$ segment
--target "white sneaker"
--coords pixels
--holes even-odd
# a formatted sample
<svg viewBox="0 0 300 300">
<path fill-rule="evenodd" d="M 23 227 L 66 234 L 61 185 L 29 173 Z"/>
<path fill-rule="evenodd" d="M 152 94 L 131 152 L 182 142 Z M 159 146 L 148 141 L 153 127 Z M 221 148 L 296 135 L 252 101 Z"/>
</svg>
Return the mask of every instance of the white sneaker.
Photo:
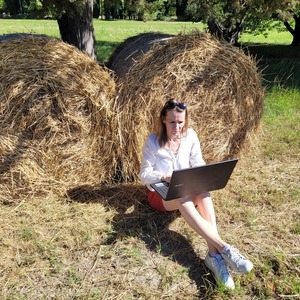
<svg viewBox="0 0 300 300">
<path fill-rule="evenodd" d="M 253 266 L 252 262 L 242 255 L 240 254 L 239 250 L 235 248 L 229 245 L 228 244 L 229 248 L 221 253 L 221 254 L 223 258 L 226 262 L 232 269 L 234 272 L 244 274 L 249 272 L 252 270 Z"/>
<path fill-rule="evenodd" d="M 223 284 L 226 287 L 230 289 L 234 289 L 235 285 L 233 280 L 228 270 L 227 266 L 225 262 L 220 254 L 217 254 L 213 256 L 211 256 L 207 254 L 204 261 L 205 265 L 211 270 L 214 277 L 218 285 L 219 283 Z"/>
</svg>

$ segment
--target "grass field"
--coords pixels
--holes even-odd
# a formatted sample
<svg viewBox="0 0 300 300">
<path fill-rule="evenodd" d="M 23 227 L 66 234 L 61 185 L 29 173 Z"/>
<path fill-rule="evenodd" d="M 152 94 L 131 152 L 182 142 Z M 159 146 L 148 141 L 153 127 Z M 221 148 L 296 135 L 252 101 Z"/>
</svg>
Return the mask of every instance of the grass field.
<svg viewBox="0 0 300 300">
<path fill-rule="evenodd" d="M 204 25 L 200 23 L 184 22 L 148 22 L 126 21 L 121 20 L 117 21 L 106 21 L 94 19 L 94 26 L 97 48 L 98 57 L 99 61 L 106 61 L 110 55 L 119 43 L 123 41 L 130 36 L 149 31 L 176 34 L 182 31 L 186 31 L 195 28 L 202 30 L 204 29 Z M 0 34 L 8 34 L 17 32 L 22 33 L 28 33 L 45 34 L 59 38 L 60 36 L 57 22 L 53 20 L 24 20 L 20 19 L 16 20 L 10 19 L 0 19 Z M 259 46 L 265 49 L 260 50 L 265 52 L 266 45 L 275 47 L 279 45 L 285 46 L 290 44 L 292 40 L 292 35 L 285 31 L 284 32 L 270 31 L 267 39 L 263 34 L 255 36 L 245 33 L 240 40 L 243 43 Z M 274 54 L 274 50 L 270 52 Z"/>
<path fill-rule="evenodd" d="M 264 102 L 265 109 L 261 129 L 253 141 L 253 149 L 247 149 L 242 153 L 235 173 L 225 190 L 212 193 L 214 199 L 220 234 L 227 241 L 235 245 L 254 262 L 254 270 L 250 274 L 241 276 L 233 275 L 237 286 L 234 291 L 226 291 L 216 287 L 213 279 L 203 264 L 206 248 L 203 239 L 196 236 L 177 214 L 165 215 L 154 212 L 146 206 L 145 191 L 139 183 L 121 184 L 105 187 L 95 187 L 93 193 L 84 198 L 72 197 L 63 199 L 50 195 L 42 199 L 25 199 L 17 204 L 0 204 L 0 275 L 0 299 L 198 299 L 234 299 L 239 300 L 300 299 L 300 153 L 300 60 L 296 50 L 286 46 L 292 40 L 288 33 L 272 33 L 269 38 L 261 42 L 261 37 L 243 36 L 241 42 L 259 47 L 259 66 L 264 75 L 264 84 L 266 91 Z M 175 33 L 196 26 L 190 23 L 104 21 L 94 20 L 99 60 L 106 60 L 117 45 L 127 37 L 149 30 Z M 16 20 L 0 20 L 0 33 L 31 32 L 59 36 L 56 21 Z M 285 45 L 285 51 L 280 53 L 278 41 Z M 277 50 L 275 58 L 266 53 L 274 53 L 274 46 Z M 253 55 L 256 49 L 250 47 Z"/>
</svg>

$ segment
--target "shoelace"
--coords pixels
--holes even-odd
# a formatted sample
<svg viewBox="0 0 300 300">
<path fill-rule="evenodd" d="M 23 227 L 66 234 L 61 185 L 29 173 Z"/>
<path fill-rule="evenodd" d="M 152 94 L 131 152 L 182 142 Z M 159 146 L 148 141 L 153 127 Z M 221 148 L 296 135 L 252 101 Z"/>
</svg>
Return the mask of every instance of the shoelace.
<svg viewBox="0 0 300 300">
<path fill-rule="evenodd" d="M 230 251 L 227 252 L 232 260 L 237 263 L 238 261 L 239 263 L 240 259 L 245 260 L 245 257 L 244 256 L 240 254 L 239 250 L 233 247 L 231 247 Z"/>
</svg>

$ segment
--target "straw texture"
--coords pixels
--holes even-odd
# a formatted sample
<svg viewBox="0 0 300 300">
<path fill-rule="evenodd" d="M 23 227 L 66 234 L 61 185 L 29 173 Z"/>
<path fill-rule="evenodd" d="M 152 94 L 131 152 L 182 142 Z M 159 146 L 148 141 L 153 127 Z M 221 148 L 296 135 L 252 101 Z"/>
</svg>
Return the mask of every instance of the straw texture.
<svg viewBox="0 0 300 300">
<path fill-rule="evenodd" d="M 95 62 L 74 47 L 57 40 L 43 37 L 26 36 L 13 39 L 8 39 L 0 43 L 0 150 L 1 166 L 0 201 L 9 201 L 36 194 L 53 192 L 59 194 L 64 194 L 68 189 L 85 184 L 96 184 L 110 180 L 115 171 L 114 157 L 116 128 L 114 111 L 115 85 L 111 72 L 107 69 L 102 68 Z"/>
<path fill-rule="evenodd" d="M 166 45 L 152 48 L 147 52 L 140 56 L 130 69 L 118 88 L 118 106 L 120 122 L 122 126 L 122 150 L 127 155 L 123 157 L 121 167 L 124 178 L 136 178 L 140 163 L 143 144 L 148 134 L 154 131 L 160 110 L 164 103 L 171 98 L 176 98 L 188 104 L 188 110 L 192 121 L 191 125 L 197 132 L 201 142 L 204 157 L 207 162 L 219 161 L 238 156 L 246 142 L 259 126 L 263 110 L 263 89 L 261 85 L 261 77 L 252 58 L 244 54 L 242 50 L 217 40 L 208 34 L 197 31 L 182 33 L 168 41 Z"/>
</svg>

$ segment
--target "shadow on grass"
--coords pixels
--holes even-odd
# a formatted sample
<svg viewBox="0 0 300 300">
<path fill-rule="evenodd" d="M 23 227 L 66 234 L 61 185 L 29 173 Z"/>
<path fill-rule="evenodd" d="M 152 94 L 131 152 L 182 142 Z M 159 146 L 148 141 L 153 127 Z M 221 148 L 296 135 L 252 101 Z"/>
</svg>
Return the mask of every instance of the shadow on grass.
<svg viewBox="0 0 300 300">
<path fill-rule="evenodd" d="M 246 54 L 250 54 L 259 59 L 264 58 L 278 58 L 282 59 L 285 58 L 300 59 L 300 47 L 297 47 L 289 45 L 283 45 L 261 44 L 245 44 L 244 43 L 243 48 L 244 49 Z"/>
<path fill-rule="evenodd" d="M 252 44 L 243 45 L 243 49 L 246 54 L 251 56 L 257 61 L 259 70 L 261 71 L 263 79 L 263 84 L 267 90 L 272 90 L 272 88 L 280 86 L 286 88 L 292 88 L 300 89 L 300 47 L 295 47 L 288 45 L 278 45 L 260 44 L 256 45 Z"/>
<path fill-rule="evenodd" d="M 294 89 L 300 89 L 300 59 L 297 60 L 285 58 L 281 59 L 271 59 L 265 58 L 267 59 L 261 59 L 258 63 L 258 67 L 260 70 L 262 75 L 262 79 L 263 79 L 262 83 L 265 88 L 270 91 L 275 87 L 280 87 Z"/>
<path fill-rule="evenodd" d="M 214 282 L 213 277 L 208 272 L 203 261 L 197 254 L 192 247 L 189 241 L 182 235 L 169 229 L 169 225 L 180 216 L 179 212 L 169 213 L 171 214 L 156 212 L 149 207 L 147 203 L 147 189 L 139 184 L 119 184 L 119 185 L 95 187 L 87 186 L 82 186 L 68 191 L 68 196 L 70 200 L 82 203 L 101 203 L 109 209 L 113 209 L 117 212 L 113 219 L 113 233 L 106 241 L 107 246 L 116 242 L 116 241 L 125 237 L 136 237 L 142 240 L 146 245 L 149 250 L 160 254 L 169 258 L 188 269 L 189 278 L 195 282 L 197 286 L 200 299 L 211 299 L 212 294 L 211 285 L 207 282 Z"/>
<path fill-rule="evenodd" d="M 101 65 L 105 64 L 108 60 L 110 56 L 115 50 L 119 44 L 120 43 L 114 42 L 100 41 L 96 41 L 96 50 L 97 60 Z"/>
</svg>

